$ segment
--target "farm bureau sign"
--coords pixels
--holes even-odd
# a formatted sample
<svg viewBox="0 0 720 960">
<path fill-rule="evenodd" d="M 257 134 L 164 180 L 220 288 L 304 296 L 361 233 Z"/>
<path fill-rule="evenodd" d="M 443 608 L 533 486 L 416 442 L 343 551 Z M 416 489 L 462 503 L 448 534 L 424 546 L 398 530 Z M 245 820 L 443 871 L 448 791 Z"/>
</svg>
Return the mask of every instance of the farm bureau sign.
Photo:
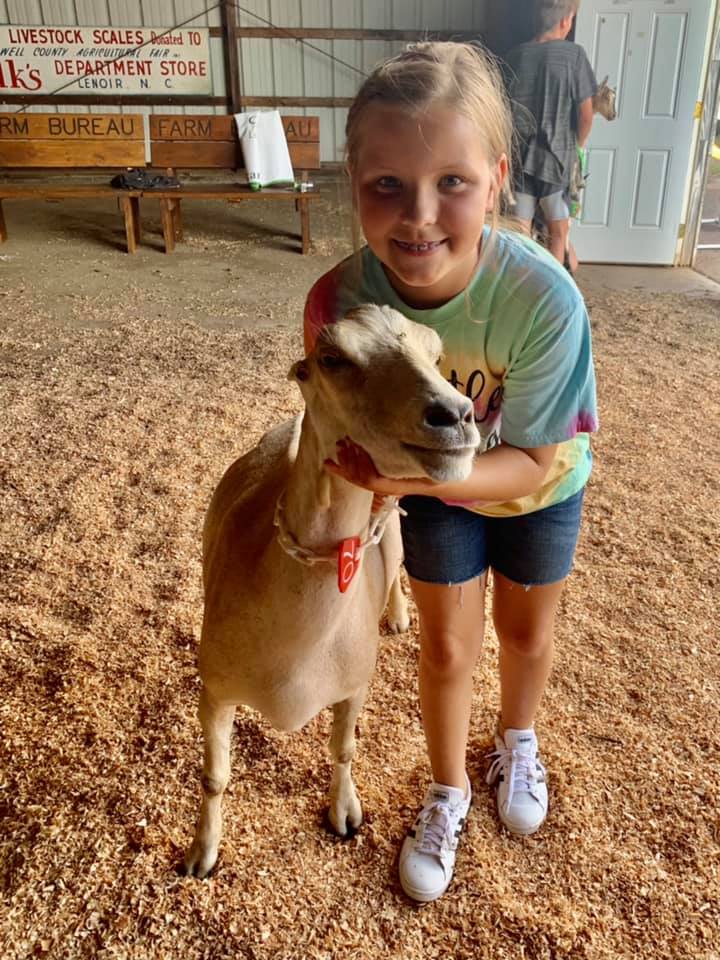
<svg viewBox="0 0 720 960">
<path fill-rule="evenodd" d="M 208 28 L 176 29 L 141 27 L 0 26 L 0 94 L 52 94 L 61 86 L 66 93 L 139 95 L 160 94 L 169 95 L 208 94 L 212 92 L 209 57 L 209 32 Z"/>
</svg>

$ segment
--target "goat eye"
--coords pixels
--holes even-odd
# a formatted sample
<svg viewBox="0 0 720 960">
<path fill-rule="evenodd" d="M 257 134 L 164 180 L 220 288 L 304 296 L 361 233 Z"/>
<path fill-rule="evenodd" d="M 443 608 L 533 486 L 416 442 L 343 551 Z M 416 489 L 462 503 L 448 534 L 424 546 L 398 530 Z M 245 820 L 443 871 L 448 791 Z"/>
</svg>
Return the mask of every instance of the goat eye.
<svg viewBox="0 0 720 960">
<path fill-rule="evenodd" d="M 323 368 L 330 371 L 336 371 L 342 368 L 348 367 L 350 363 L 341 353 L 328 352 L 320 355 L 319 360 L 319 365 Z"/>
</svg>

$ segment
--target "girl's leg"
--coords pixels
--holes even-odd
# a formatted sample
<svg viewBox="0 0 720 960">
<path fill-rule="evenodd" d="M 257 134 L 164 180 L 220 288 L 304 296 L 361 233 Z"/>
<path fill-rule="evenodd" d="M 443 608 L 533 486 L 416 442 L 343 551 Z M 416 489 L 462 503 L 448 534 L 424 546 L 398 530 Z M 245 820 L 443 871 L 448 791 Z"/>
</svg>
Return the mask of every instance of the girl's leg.
<svg viewBox="0 0 720 960">
<path fill-rule="evenodd" d="M 430 583 L 410 578 L 411 588 L 420 614 L 420 643 L 419 688 L 424 729 L 433 778 L 424 798 L 422 807 L 403 843 L 399 860 L 399 874 L 402 887 L 412 899 L 422 902 L 434 900 L 445 892 L 453 876 L 456 852 L 471 802 L 471 787 L 465 771 L 465 760 L 472 695 L 472 673 L 482 643 L 485 583 L 487 575 L 483 574 L 457 586 Z"/>
<path fill-rule="evenodd" d="M 460 507 L 451 507 L 432 497 L 407 497 L 401 502 L 407 514 L 401 518 L 405 564 L 419 614 L 420 630 L 419 689 L 422 718 L 433 779 L 424 796 L 422 806 L 404 840 L 399 859 L 399 874 L 402 887 L 412 899 L 426 903 L 444 894 L 452 878 L 458 846 L 471 802 L 472 792 L 465 765 L 472 692 L 473 669 L 482 645 L 487 559 L 487 520 Z"/>
<path fill-rule="evenodd" d="M 545 586 L 534 586 L 527 590 L 523 586 L 495 573 L 493 605 L 493 617 L 500 644 L 501 715 L 495 740 L 496 748 L 487 781 L 497 783 L 497 802 L 500 819 L 510 832 L 523 835 L 534 833 L 542 824 L 547 814 L 548 800 L 545 769 L 539 759 L 537 739 L 533 729 L 535 717 L 552 665 L 554 620 L 564 580 Z"/>
<path fill-rule="evenodd" d="M 540 760 L 533 724 L 552 667 L 554 622 L 565 581 L 572 565 L 581 518 L 583 490 L 566 500 L 525 516 L 507 519 L 502 518 L 492 525 L 492 563 L 494 570 L 493 618 L 500 646 L 501 716 L 495 740 L 496 748 L 486 781 L 497 784 L 497 800 L 500 819 L 511 832 L 524 835 L 535 833 L 547 815 L 548 797 L 545 768 Z M 524 587 L 540 581 L 546 585 Z"/>
<path fill-rule="evenodd" d="M 532 727 L 552 666 L 554 625 L 556 613 L 565 580 L 543 586 L 535 586 L 527 589 L 495 572 L 493 599 L 493 618 L 500 645 L 499 663 L 500 667 L 501 701 L 500 734 L 506 729 L 526 729 Z"/>
<path fill-rule="evenodd" d="M 419 692 L 424 731 L 434 781 L 466 791 L 465 759 L 471 707 L 473 670 L 481 649 L 484 625 L 484 599 L 486 578 L 484 574 L 461 585 L 449 586 L 410 579 L 411 589 L 419 612 L 420 630 Z"/>
</svg>

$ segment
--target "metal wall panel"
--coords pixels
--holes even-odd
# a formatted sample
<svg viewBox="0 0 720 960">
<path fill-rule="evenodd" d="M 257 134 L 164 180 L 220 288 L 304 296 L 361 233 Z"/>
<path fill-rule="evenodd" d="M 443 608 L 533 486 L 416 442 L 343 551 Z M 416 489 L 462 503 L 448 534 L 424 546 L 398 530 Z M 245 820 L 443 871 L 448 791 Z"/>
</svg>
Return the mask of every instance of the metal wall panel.
<svg viewBox="0 0 720 960">
<path fill-rule="evenodd" d="M 417 28 L 421 26 L 430 30 L 443 30 L 447 29 L 448 14 L 448 6 L 455 6 L 448 1 L 440 3 L 435 0 L 421 0 L 420 7 L 420 13 L 421 21 Z"/>
<path fill-rule="evenodd" d="M 302 43 L 295 40 L 242 38 L 239 43 L 239 58 L 241 65 L 241 92 L 249 96 L 297 96 L 352 97 L 366 74 L 381 60 L 403 48 L 404 42 L 344 39 L 332 40 L 312 39 Z M 239 27 L 258 27 L 271 23 L 277 27 L 327 27 L 331 28 L 480 31 L 482 5 L 474 0 L 328 0 L 243 0 L 237 14 Z M 326 108 L 298 108 L 299 113 L 320 115 L 322 161 L 341 161 L 343 156 L 346 107 Z M 283 112 L 292 112 L 283 106 Z"/>
<path fill-rule="evenodd" d="M 88 25 L 173 27 L 192 18 L 192 23 L 202 27 L 220 26 L 221 18 L 219 8 L 205 13 L 206 8 L 212 5 L 213 0 L 0 0 L 0 24 Z M 225 113 L 224 107 L 163 106 L 153 107 L 132 104 L 123 107 L 96 105 L 89 106 L 79 105 L 53 107 L 45 104 L 28 108 L 28 112 L 115 113 Z M 210 66 L 214 96 L 225 96 L 225 77 L 222 38 L 210 38 Z"/>
<path fill-rule="evenodd" d="M 49 24 L 62 24 L 74 19 L 75 15 L 72 0 L 45 0 L 42 4 L 42 9 L 44 21 Z"/>
<path fill-rule="evenodd" d="M 296 97 L 352 97 L 364 77 L 376 63 L 402 48 L 403 42 L 345 39 L 334 40 L 310 39 L 305 43 L 289 39 L 242 38 L 238 43 L 241 92 L 247 96 Z M 237 0 L 236 14 L 238 27 L 268 26 L 370 29 L 479 31 L 483 5 L 475 0 Z M 219 26 L 222 22 L 219 8 L 203 13 L 214 0 L 0 0 L 0 23 L 25 24 L 156 26 L 169 28 L 201 13 L 193 22 L 199 26 Z M 324 161 L 340 161 L 343 155 L 346 108 L 281 108 L 284 113 L 320 115 L 321 156 Z M 153 113 L 224 113 L 224 107 L 163 106 L 159 107 L 47 106 L 29 107 L 35 111 Z M 222 39 L 210 38 L 210 65 L 214 96 L 226 95 Z"/>
<path fill-rule="evenodd" d="M 246 92 L 252 91 L 255 96 L 275 96 L 275 85 L 273 81 L 273 44 L 270 39 L 240 39 L 239 46 L 240 79 L 241 91 Z M 245 0 L 241 5 L 248 13 L 238 9 L 237 14 L 237 24 L 241 27 L 256 27 L 265 25 L 270 19 L 270 0 Z"/>
<path fill-rule="evenodd" d="M 366 29 L 388 29 L 392 28 L 391 15 L 391 5 L 381 0 L 366 0 L 361 5 L 361 26 Z M 361 43 L 361 67 L 365 73 L 370 73 L 374 67 L 391 53 L 392 45 L 385 41 L 366 40 Z"/>
<path fill-rule="evenodd" d="M 13 23 L 43 23 L 40 0 L 6 0 L 8 15 L 8 22 Z"/>
<path fill-rule="evenodd" d="M 75 21 L 76 25 L 84 25 L 88 24 L 95 25 L 111 25 L 115 22 L 112 18 L 109 3 L 105 0 L 76 0 L 77 20 Z"/>
<path fill-rule="evenodd" d="M 308 97 L 332 96 L 332 88 L 328 86 L 328 77 L 330 61 L 329 56 L 332 52 L 332 41 L 313 38 L 311 46 L 302 46 L 304 85 L 304 95 Z M 336 150 L 335 138 L 336 110 L 329 108 L 315 108 L 303 112 L 319 116 L 320 125 L 320 150 L 322 159 L 334 158 Z M 302 26 L 307 28 L 316 27 L 327 27 L 331 21 L 331 0 L 304 0 L 301 6 Z"/>
</svg>

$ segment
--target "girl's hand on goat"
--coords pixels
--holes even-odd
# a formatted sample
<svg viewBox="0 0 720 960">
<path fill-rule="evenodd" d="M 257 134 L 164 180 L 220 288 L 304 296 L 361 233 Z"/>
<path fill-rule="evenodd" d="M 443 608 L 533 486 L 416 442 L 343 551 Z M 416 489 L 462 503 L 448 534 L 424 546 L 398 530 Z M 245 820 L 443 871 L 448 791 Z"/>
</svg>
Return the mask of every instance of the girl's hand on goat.
<svg viewBox="0 0 720 960">
<path fill-rule="evenodd" d="M 324 461 L 324 467 L 330 473 L 372 492 L 374 496 L 372 509 L 375 513 L 380 509 L 384 497 L 390 496 L 400 498 L 407 495 L 436 496 L 451 506 L 479 507 L 502 501 L 479 498 L 471 491 L 471 496 L 466 496 L 466 489 L 463 482 L 443 484 L 427 478 L 415 478 L 395 479 L 386 477 L 380 474 L 368 453 L 361 447 L 353 442 L 349 436 L 337 441 L 336 450 L 337 463 L 329 458 Z"/>
<path fill-rule="evenodd" d="M 379 473 L 367 452 L 361 447 L 355 444 L 348 436 L 336 442 L 336 462 L 330 459 L 325 460 L 324 465 L 327 471 L 354 484 L 382 495 L 383 490 L 378 489 L 378 483 L 382 484 L 384 478 Z"/>
<path fill-rule="evenodd" d="M 409 492 L 409 487 L 413 484 L 413 480 L 396 480 L 382 476 L 377 470 L 371 458 L 365 450 L 347 437 L 337 441 L 336 454 L 337 462 L 329 459 L 324 461 L 325 469 L 329 472 L 376 494 L 373 509 L 383 496 L 402 496 Z"/>
</svg>

